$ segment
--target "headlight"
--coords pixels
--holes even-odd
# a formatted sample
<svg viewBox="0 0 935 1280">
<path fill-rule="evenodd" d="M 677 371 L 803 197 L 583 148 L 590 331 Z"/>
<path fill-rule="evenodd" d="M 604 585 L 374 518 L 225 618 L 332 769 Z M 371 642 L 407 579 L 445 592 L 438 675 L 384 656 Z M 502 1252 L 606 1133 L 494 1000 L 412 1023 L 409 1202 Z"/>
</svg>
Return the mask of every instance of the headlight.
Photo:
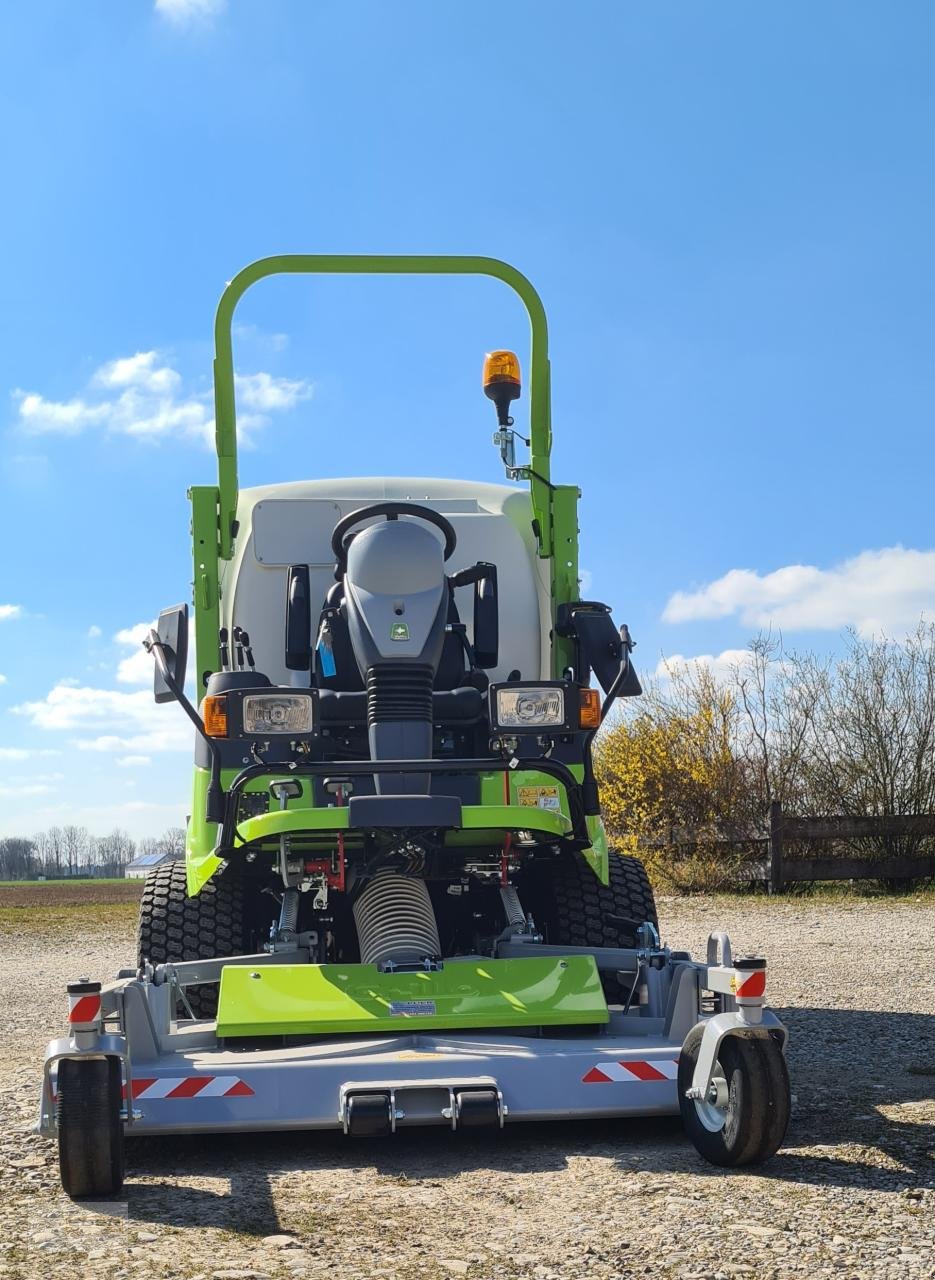
<svg viewBox="0 0 935 1280">
<path fill-rule="evenodd" d="M 313 723 L 312 698 L 307 694 L 259 694 L 245 696 L 243 702 L 243 732 L 249 734 L 311 733 Z"/>
<path fill-rule="evenodd" d="M 493 726 L 498 729 L 523 730 L 536 730 L 546 728 L 560 729 L 569 727 L 569 717 L 566 704 L 567 686 L 563 684 L 549 685 L 539 684 L 495 686 L 491 691 L 491 707 Z"/>
</svg>

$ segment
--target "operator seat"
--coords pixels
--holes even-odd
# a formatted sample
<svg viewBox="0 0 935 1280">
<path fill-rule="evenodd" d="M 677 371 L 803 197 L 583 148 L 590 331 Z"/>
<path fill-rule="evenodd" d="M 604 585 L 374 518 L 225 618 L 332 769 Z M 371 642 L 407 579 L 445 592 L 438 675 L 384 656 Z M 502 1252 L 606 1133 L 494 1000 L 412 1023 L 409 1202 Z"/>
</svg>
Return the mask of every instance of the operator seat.
<svg viewBox="0 0 935 1280">
<path fill-rule="evenodd" d="M 322 722 L 366 724 L 367 695 L 351 642 L 346 615 L 343 606 L 344 580 L 335 582 L 326 595 L 314 635 L 313 667 L 314 683 L 320 691 L 319 701 Z M 457 631 L 446 632 L 433 686 L 433 720 L 435 724 L 475 722 L 481 718 L 488 678 L 482 671 L 468 669 L 464 646 Z M 325 674 L 317 641 L 325 622 L 330 630 L 334 672 Z M 461 623 L 452 588 L 449 583 L 448 624 L 460 627 Z"/>
</svg>

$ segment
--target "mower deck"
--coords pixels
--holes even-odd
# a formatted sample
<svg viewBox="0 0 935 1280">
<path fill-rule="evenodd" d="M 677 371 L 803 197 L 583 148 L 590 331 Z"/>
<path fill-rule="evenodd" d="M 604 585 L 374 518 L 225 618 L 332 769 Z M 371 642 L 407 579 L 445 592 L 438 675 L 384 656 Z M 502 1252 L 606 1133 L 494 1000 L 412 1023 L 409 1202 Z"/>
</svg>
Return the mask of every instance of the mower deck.
<svg viewBox="0 0 935 1280">
<path fill-rule="evenodd" d="M 502 1124 L 510 1121 L 676 1114 L 679 1110 L 678 1061 L 685 1037 L 701 1022 L 705 1037 L 691 1084 L 703 1093 L 709 1090 L 723 1036 L 785 1040 L 783 1024 L 762 1005 L 766 974 L 761 961 L 732 961 L 726 934 L 712 935 L 706 964 L 658 947 L 581 949 L 552 947 L 518 939 L 503 941 L 500 959 L 450 959 L 436 972 L 375 973 L 370 966 L 310 965 L 299 951 L 166 965 L 140 975 L 126 971 L 98 994 L 72 996 L 71 1035 L 48 1045 L 38 1128 L 54 1136 L 57 1068 L 62 1058 L 117 1057 L 122 1065 L 125 1135 L 234 1130 L 341 1129 L 350 1133 L 388 1133 L 404 1126 Z M 222 979 L 218 1021 L 176 1018 L 186 988 Z M 605 1003 L 598 977 L 600 969 L 631 979 L 641 1001 L 628 1010 Z M 466 1031 L 472 1016 L 500 1026 Z M 559 1020 L 589 1024 L 560 1028 Z M 422 1024 L 400 1031 L 399 1022 Z"/>
</svg>

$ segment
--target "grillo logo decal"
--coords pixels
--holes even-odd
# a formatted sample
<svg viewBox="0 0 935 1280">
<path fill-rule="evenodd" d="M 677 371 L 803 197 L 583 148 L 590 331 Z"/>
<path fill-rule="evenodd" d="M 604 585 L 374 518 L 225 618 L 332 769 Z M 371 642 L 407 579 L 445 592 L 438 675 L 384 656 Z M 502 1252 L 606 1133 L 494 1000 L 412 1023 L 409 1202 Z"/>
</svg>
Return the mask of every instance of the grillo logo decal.
<svg viewBox="0 0 935 1280">
<path fill-rule="evenodd" d="M 392 625 L 390 635 L 391 641 L 408 641 L 410 637 L 409 629 L 407 623 L 397 622 Z"/>
</svg>

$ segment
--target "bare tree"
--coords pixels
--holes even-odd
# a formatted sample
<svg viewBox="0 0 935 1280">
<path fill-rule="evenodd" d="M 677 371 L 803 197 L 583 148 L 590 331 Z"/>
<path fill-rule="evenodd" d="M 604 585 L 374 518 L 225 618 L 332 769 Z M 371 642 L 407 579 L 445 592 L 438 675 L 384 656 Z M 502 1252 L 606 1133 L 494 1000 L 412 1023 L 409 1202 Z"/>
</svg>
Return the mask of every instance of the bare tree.
<svg viewBox="0 0 935 1280">
<path fill-rule="evenodd" d="M 846 655 L 835 663 L 823 663 L 808 654 L 794 662 L 796 677 L 816 711 L 808 737 L 806 784 L 809 804 L 815 812 L 858 816 L 896 814 L 916 815 L 935 812 L 935 626 L 923 622 L 904 642 L 863 638 L 851 632 Z M 888 857 L 917 854 L 922 837 L 903 835 L 884 838 L 881 851 Z"/>
<path fill-rule="evenodd" d="M 36 873 L 38 864 L 36 846 L 33 840 L 17 837 L 0 838 L 0 879 L 19 880 L 32 878 Z"/>
<path fill-rule="evenodd" d="M 127 864 L 132 861 L 136 851 L 134 842 L 125 831 L 116 828 L 106 836 L 92 838 L 92 856 L 102 877 L 119 877 L 123 875 Z"/>
<path fill-rule="evenodd" d="M 62 828 L 53 827 L 45 831 L 39 833 L 36 837 L 37 850 L 43 873 L 50 878 L 59 878 L 63 873 L 64 843 Z"/>
<path fill-rule="evenodd" d="M 186 847 L 186 831 L 180 827 L 173 827 L 167 829 L 160 838 L 158 843 L 163 852 L 172 858 L 180 858 L 184 856 Z"/>
<path fill-rule="evenodd" d="M 62 830 L 62 837 L 65 861 L 68 876 L 75 876 L 83 865 L 87 864 L 90 847 L 89 836 L 85 828 L 67 824 Z"/>
<path fill-rule="evenodd" d="M 752 809 L 763 814 L 772 800 L 780 800 L 787 809 L 795 811 L 803 803 L 805 791 L 804 778 L 816 714 L 816 694 L 812 683 L 802 680 L 797 656 L 784 650 L 781 637 L 767 632 L 754 637 L 743 660 L 732 664 L 727 682 L 738 708 L 735 749 L 747 766 Z"/>
</svg>

